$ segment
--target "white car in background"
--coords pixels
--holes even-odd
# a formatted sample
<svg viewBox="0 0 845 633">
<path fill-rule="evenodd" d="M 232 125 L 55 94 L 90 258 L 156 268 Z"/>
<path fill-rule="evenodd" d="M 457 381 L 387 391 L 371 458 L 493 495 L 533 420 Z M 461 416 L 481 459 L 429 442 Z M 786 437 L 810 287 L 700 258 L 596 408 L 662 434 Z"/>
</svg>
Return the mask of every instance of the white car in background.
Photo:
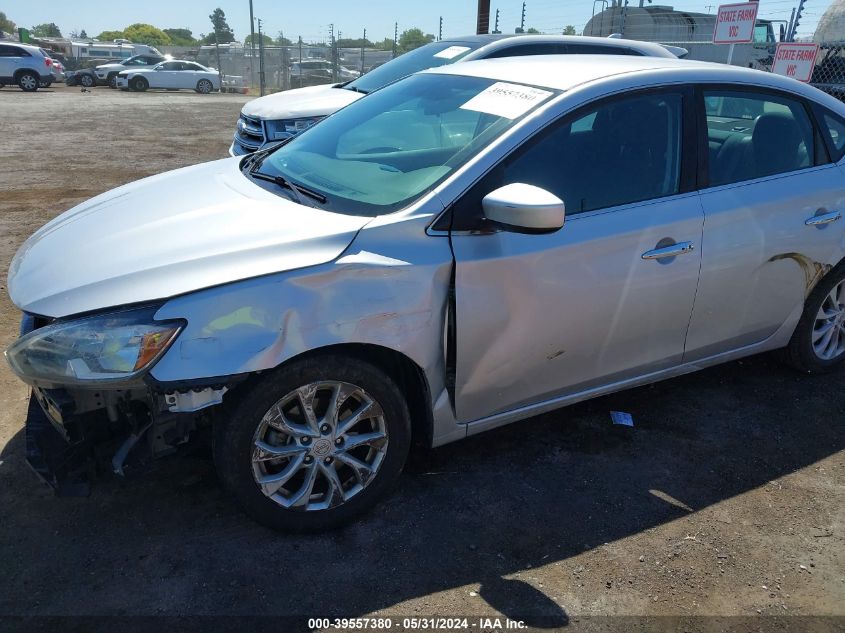
<svg viewBox="0 0 845 633">
<path fill-rule="evenodd" d="M 113 88 L 116 88 L 116 78 L 119 73 L 126 70 L 139 70 L 153 67 L 162 62 L 167 61 L 166 57 L 159 54 L 149 53 L 132 56 L 120 62 L 113 62 L 96 66 L 95 70 L 96 80 L 98 85 L 108 85 Z"/>
<path fill-rule="evenodd" d="M 173 60 L 163 62 L 149 69 L 129 70 L 120 72 L 117 76 L 116 87 L 123 89 L 130 89 L 136 91 L 144 91 L 150 88 L 159 89 L 189 89 L 204 94 L 220 90 L 220 78 L 217 71 L 206 67 L 194 62 Z"/>
</svg>

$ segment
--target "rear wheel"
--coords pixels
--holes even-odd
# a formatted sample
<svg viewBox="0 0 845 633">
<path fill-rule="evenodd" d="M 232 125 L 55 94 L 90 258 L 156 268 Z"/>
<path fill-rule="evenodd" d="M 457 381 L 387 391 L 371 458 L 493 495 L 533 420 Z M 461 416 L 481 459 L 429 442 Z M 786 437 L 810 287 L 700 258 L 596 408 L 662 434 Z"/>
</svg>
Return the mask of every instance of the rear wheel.
<svg viewBox="0 0 845 633">
<path fill-rule="evenodd" d="M 324 355 L 294 362 L 265 377 L 231 410 L 227 420 L 220 422 L 215 430 L 214 460 L 223 484 L 252 518 L 274 529 L 298 532 L 313 532 L 341 526 L 372 507 L 397 479 L 404 465 L 410 445 L 411 429 L 407 405 L 395 383 L 382 371 L 368 363 L 337 355 Z"/>
<path fill-rule="evenodd" d="M 33 72 L 29 71 L 25 71 L 18 76 L 17 83 L 20 89 L 27 92 L 33 92 L 38 89 L 40 82 L 40 77 Z"/>
<path fill-rule="evenodd" d="M 196 88 L 196 92 L 203 94 L 209 94 L 213 89 L 213 84 L 207 79 L 202 79 L 198 81 Z"/>
<path fill-rule="evenodd" d="M 136 91 L 142 92 L 147 90 L 149 86 L 147 80 L 142 77 L 137 77 L 132 80 L 130 84 L 132 89 Z"/>
<path fill-rule="evenodd" d="M 95 79 L 91 74 L 87 73 L 83 73 L 79 79 L 79 83 L 84 87 L 89 88 L 94 87 L 95 83 Z"/>
<path fill-rule="evenodd" d="M 799 370 L 808 373 L 826 373 L 839 367 L 845 360 L 845 265 L 840 265 L 825 276 L 807 298 L 802 316 L 784 353 L 787 362 Z"/>
<path fill-rule="evenodd" d="M 117 87 L 117 73 L 114 73 L 108 76 L 108 82 L 109 88 L 116 89 Z"/>
</svg>

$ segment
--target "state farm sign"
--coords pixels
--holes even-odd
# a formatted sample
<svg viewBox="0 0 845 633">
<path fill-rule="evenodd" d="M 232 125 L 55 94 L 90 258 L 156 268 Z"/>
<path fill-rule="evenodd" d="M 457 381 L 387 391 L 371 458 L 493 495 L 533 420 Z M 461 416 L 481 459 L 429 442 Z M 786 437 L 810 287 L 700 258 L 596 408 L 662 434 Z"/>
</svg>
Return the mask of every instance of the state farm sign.
<svg viewBox="0 0 845 633">
<path fill-rule="evenodd" d="M 723 5 L 719 6 L 713 37 L 713 44 L 725 44 L 748 43 L 753 41 L 753 34 L 757 16 L 758 2 L 745 2 L 747 3 Z"/>
<path fill-rule="evenodd" d="M 810 82 L 819 47 L 816 43 L 779 43 L 776 50 L 772 71 L 773 73 L 793 78 L 803 82 Z"/>
</svg>

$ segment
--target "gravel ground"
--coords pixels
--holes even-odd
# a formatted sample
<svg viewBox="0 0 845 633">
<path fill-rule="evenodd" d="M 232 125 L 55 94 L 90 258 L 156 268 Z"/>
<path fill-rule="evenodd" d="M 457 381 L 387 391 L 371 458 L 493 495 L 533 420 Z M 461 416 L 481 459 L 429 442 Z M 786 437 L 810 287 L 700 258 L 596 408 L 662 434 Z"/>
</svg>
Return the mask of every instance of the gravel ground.
<svg viewBox="0 0 845 633">
<path fill-rule="evenodd" d="M 55 499 L 25 466 L 23 423 L 28 390 L 0 363 L 0 611 L 2 626 L 27 628 L 48 620 L 14 620 L 7 616 L 113 616 L 108 628 L 133 622 L 125 616 L 415 616 L 510 616 L 538 629 L 581 628 L 628 630 L 661 625 L 668 630 L 773 630 L 843 630 L 845 615 L 845 374 L 805 378 L 764 355 L 585 403 L 415 456 L 395 493 L 373 513 L 347 530 L 311 538 L 275 534 L 249 521 L 222 494 L 206 453 L 165 461 L 148 477 L 124 483 L 104 483 L 87 499 Z M 30 95 L 10 88 L 0 90 L 0 265 L 4 271 L 19 244 L 40 225 L 77 202 L 142 176 L 224 156 L 244 96 L 183 93 L 122 93 L 100 88 L 88 93 L 62 86 Z M 5 276 L 0 282 L 0 343 L 4 348 L 16 337 L 19 316 L 5 293 Z M 630 411 L 636 424 L 633 429 L 611 426 L 609 410 Z M 672 619 L 625 619 L 620 616 L 703 616 L 682 626 Z M 305 626 L 290 620 L 279 632 Z"/>
</svg>

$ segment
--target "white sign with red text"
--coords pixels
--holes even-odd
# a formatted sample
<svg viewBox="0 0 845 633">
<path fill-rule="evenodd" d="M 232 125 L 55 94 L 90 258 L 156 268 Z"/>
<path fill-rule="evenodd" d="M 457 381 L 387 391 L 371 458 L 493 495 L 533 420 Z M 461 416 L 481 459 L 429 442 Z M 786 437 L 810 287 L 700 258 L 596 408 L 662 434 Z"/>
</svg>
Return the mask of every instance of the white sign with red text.
<svg viewBox="0 0 845 633">
<path fill-rule="evenodd" d="M 746 2 L 744 3 L 723 5 L 719 6 L 713 37 L 713 44 L 726 44 L 749 43 L 753 41 L 754 30 L 758 8 L 758 2 Z"/>
<path fill-rule="evenodd" d="M 778 43 L 772 68 L 773 73 L 789 77 L 805 83 L 811 79 L 819 47 L 817 43 Z"/>
</svg>

